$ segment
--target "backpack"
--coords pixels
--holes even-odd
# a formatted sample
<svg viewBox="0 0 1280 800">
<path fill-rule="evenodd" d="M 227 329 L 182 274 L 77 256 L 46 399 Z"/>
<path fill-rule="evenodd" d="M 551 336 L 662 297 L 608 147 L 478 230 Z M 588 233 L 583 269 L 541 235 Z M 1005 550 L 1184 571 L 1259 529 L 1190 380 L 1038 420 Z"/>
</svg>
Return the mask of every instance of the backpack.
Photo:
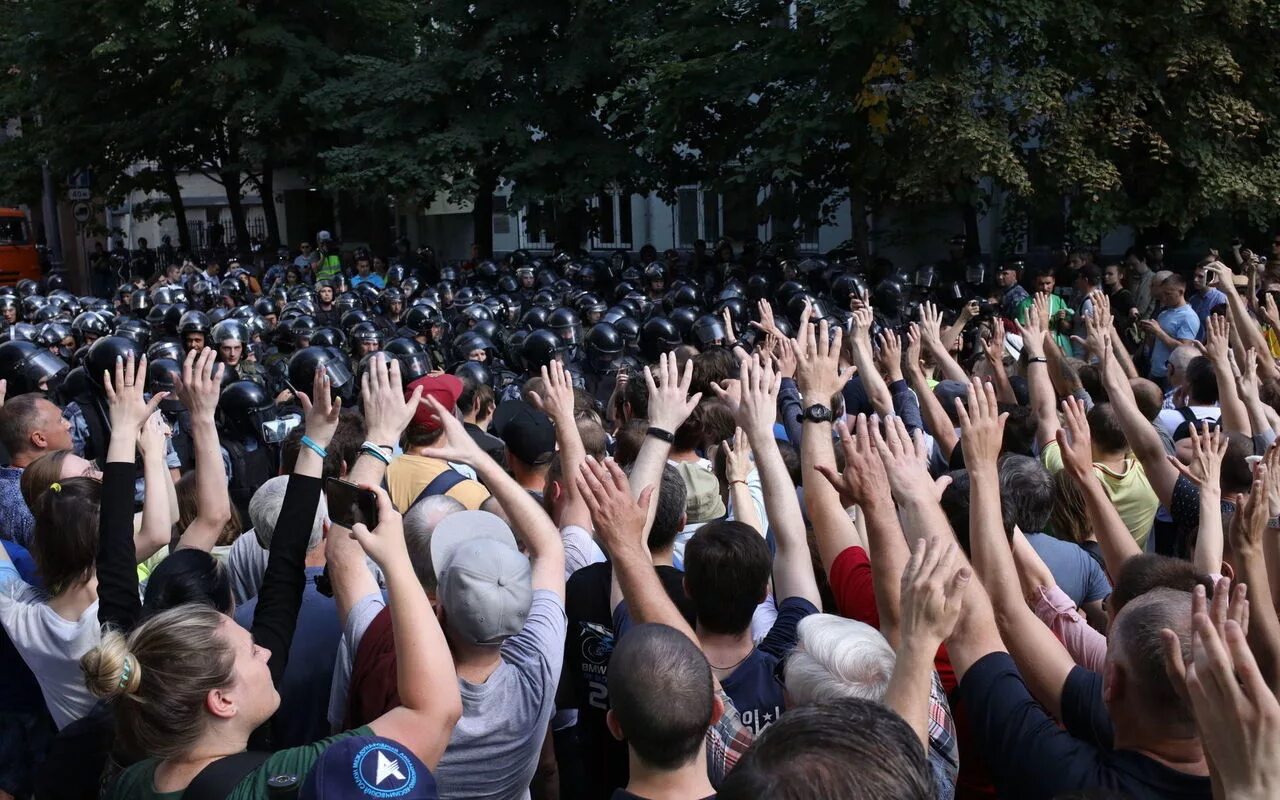
<svg viewBox="0 0 1280 800">
<path fill-rule="evenodd" d="M 1191 426 L 1196 426 L 1197 432 L 1200 432 L 1201 426 L 1207 424 L 1210 431 L 1219 429 L 1219 418 L 1210 418 L 1198 419 L 1193 411 L 1188 407 L 1181 407 L 1176 409 L 1185 420 L 1176 428 L 1172 437 L 1174 442 L 1191 437 Z"/>
<path fill-rule="evenodd" d="M 419 503 L 429 497 L 447 494 L 453 487 L 469 478 L 451 467 L 449 467 L 434 478 L 428 483 L 410 505 L 403 513 L 406 514 Z"/>
</svg>

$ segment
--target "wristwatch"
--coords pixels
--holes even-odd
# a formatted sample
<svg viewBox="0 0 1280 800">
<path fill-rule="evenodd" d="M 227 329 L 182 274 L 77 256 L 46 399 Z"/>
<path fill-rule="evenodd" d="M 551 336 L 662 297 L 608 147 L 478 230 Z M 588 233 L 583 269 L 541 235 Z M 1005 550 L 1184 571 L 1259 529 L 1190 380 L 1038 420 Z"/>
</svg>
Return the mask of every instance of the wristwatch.
<svg viewBox="0 0 1280 800">
<path fill-rule="evenodd" d="M 824 423 L 831 422 L 833 418 L 832 411 L 830 407 L 820 404 L 815 404 L 804 408 L 802 413 L 796 418 L 801 422 L 809 422 Z"/>
</svg>

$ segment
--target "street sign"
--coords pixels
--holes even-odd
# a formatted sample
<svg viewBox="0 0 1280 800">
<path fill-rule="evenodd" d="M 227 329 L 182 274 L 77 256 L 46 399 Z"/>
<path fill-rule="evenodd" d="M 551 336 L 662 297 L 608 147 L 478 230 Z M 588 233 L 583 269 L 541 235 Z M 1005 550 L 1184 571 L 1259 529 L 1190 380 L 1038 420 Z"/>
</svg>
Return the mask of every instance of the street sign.
<svg viewBox="0 0 1280 800">
<path fill-rule="evenodd" d="M 89 221 L 92 215 L 90 203 L 81 201 L 74 204 L 72 210 L 73 217 L 76 222 L 83 225 Z"/>
<path fill-rule="evenodd" d="M 68 175 L 67 180 L 67 187 L 74 188 L 91 189 L 92 185 L 92 174 L 90 170 L 86 169 L 82 169 Z"/>
<path fill-rule="evenodd" d="M 92 193 L 91 189 L 87 188 L 69 188 L 67 194 L 70 201 L 87 201 L 91 199 Z"/>
</svg>

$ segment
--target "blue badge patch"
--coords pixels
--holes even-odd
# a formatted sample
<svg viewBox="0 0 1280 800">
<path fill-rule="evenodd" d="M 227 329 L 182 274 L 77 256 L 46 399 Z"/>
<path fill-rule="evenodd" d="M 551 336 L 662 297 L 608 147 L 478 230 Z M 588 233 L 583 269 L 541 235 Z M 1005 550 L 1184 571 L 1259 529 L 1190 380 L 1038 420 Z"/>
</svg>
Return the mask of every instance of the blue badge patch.
<svg viewBox="0 0 1280 800">
<path fill-rule="evenodd" d="M 352 764 L 354 782 L 358 788 L 368 796 L 381 799 L 402 797 L 412 791 L 417 782 L 416 771 L 410 757 L 400 750 L 385 743 L 376 742 L 367 745 L 357 752 Z"/>
</svg>

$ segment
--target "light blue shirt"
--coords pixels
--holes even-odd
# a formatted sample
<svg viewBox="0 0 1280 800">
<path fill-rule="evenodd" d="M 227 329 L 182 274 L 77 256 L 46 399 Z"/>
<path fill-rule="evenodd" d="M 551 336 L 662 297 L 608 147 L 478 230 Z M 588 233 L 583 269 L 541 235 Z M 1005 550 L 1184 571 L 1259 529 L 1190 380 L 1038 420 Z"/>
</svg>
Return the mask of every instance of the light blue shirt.
<svg viewBox="0 0 1280 800">
<path fill-rule="evenodd" d="M 1189 303 L 1178 307 L 1165 309 L 1157 316 L 1157 323 L 1166 334 L 1175 339 L 1182 340 L 1193 340 L 1197 338 L 1201 327 L 1200 320 L 1194 308 Z M 1167 361 L 1173 350 L 1157 337 L 1152 350 L 1150 372 L 1151 378 L 1165 378 L 1168 370 Z"/>
</svg>

